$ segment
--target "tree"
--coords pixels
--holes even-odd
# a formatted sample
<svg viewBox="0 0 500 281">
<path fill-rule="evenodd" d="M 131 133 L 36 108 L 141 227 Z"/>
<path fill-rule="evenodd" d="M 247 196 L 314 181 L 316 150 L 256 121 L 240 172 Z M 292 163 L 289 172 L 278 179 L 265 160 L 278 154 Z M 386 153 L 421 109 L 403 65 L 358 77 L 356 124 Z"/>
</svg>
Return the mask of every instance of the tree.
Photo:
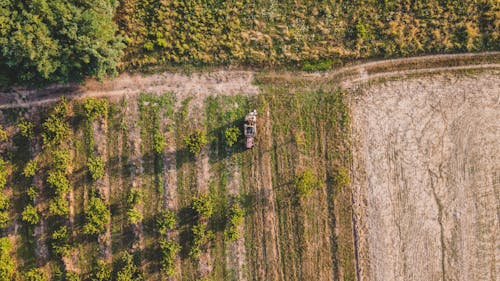
<svg viewBox="0 0 500 281">
<path fill-rule="evenodd" d="M 7 68 L 11 82 L 19 82 L 39 85 L 54 82 L 64 82 L 79 81 L 88 76 L 100 79 L 116 73 L 116 66 L 122 54 L 123 45 L 120 37 L 115 36 L 116 30 L 116 25 L 113 21 L 114 12 L 117 1 L 86 1 L 42 0 L 22 1 L 6 0 L 0 2 L 0 50 L 0 68 Z"/>
<path fill-rule="evenodd" d="M 12 247 L 10 240 L 6 237 L 2 237 L 4 238 L 0 238 L 0 281 L 8 281 L 13 280 L 13 278 L 15 267 L 10 251 L 11 251 Z"/>
<path fill-rule="evenodd" d="M 85 234 L 92 235 L 99 234 L 105 231 L 106 224 L 109 222 L 110 212 L 108 208 L 102 199 L 98 198 L 99 197 L 92 196 L 89 201 L 89 203 L 85 209 L 85 213 L 86 223 L 84 226 L 83 230 Z"/>
</svg>

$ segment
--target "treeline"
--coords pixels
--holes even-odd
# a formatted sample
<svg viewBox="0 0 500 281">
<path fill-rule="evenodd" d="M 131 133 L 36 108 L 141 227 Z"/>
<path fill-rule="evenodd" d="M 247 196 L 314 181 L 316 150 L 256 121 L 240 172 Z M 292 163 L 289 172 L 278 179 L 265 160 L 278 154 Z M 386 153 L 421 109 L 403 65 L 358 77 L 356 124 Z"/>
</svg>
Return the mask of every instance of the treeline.
<svg viewBox="0 0 500 281">
<path fill-rule="evenodd" d="M 116 72 L 116 67 L 122 55 L 123 44 L 116 34 L 117 29 L 112 19 L 117 5 L 116 0 L 1 0 L 0 5 L 0 87 L 12 83 L 41 84 L 53 82 L 65 82 L 80 81 L 86 77 L 103 78 L 108 75 Z"/>
<path fill-rule="evenodd" d="M 329 68 L 332 64 L 355 58 L 408 56 L 421 54 L 489 50 L 498 50 L 500 45 L 500 3 L 495 0 L 428 0 L 424 1 L 356 0 L 279 1 L 275 0 L 146 0 L 49 0 L 2 0 L 0 4 L 0 86 L 13 82 L 35 83 L 79 81 L 88 76 L 101 78 L 114 73 L 119 65 L 121 70 L 154 65 L 176 65 L 180 64 L 213 65 L 239 64 L 264 66 L 285 65 L 298 65 L 306 69 Z"/>
</svg>

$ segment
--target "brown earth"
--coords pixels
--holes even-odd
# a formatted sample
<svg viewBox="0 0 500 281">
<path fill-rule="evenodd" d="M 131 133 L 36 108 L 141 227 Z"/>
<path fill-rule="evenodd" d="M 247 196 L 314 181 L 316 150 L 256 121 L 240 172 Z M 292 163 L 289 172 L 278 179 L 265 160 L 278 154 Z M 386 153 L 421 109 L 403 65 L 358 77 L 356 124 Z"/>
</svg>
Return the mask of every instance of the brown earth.
<svg viewBox="0 0 500 281">
<path fill-rule="evenodd" d="M 500 182 L 500 72 L 498 70 L 477 74 L 445 74 L 434 76 L 391 81 L 362 88 L 352 99 L 353 179 L 355 218 L 357 225 L 359 269 L 360 280 L 498 280 L 500 268 L 499 212 Z"/>
</svg>

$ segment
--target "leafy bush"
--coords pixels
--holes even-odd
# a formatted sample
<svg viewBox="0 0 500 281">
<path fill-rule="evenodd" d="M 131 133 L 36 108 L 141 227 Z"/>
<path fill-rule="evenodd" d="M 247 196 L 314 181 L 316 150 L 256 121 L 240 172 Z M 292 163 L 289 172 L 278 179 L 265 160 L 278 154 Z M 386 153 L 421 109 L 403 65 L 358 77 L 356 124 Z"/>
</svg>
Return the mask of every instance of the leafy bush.
<svg viewBox="0 0 500 281">
<path fill-rule="evenodd" d="M 330 59 L 324 59 L 326 60 L 314 61 L 307 61 L 303 64 L 302 69 L 304 71 L 309 72 L 326 71 L 331 69 L 333 65 L 333 61 Z"/>
<path fill-rule="evenodd" d="M 161 235 L 166 235 L 169 230 L 173 229 L 176 225 L 177 222 L 176 219 L 175 213 L 167 210 L 162 210 L 159 214 L 157 220 L 158 233 Z"/>
<path fill-rule="evenodd" d="M 128 223 L 133 225 L 143 221 L 143 214 L 138 210 L 135 208 L 131 208 L 127 210 L 127 219 Z"/>
<path fill-rule="evenodd" d="M 131 207 L 133 207 L 139 204 L 142 200 L 144 195 L 142 191 L 141 190 L 133 189 L 132 190 L 131 189 L 127 198 L 127 204 Z"/>
<path fill-rule="evenodd" d="M 83 107 L 84 107 L 85 115 L 88 120 L 93 121 L 99 118 L 105 118 L 108 116 L 108 112 L 109 108 L 107 100 L 103 99 L 98 99 L 90 98 L 85 100 Z"/>
<path fill-rule="evenodd" d="M 166 238 L 160 238 L 159 244 L 160 252 L 160 263 L 161 271 L 167 276 L 171 276 L 175 274 L 175 268 L 174 264 L 177 253 L 180 249 L 180 247 L 178 243 L 174 241 L 165 239 Z"/>
<path fill-rule="evenodd" d="M 105 164 L 101 157 L 95 157 L 93 156 L 88 158 L 87 165 L 88 168 L 91 176 L 94 181 L 98 180 L 99 179 L 104 175 L 105 169 Z"/>
<path fill-rule="evenodd" d="M 314 189 L 318 187 L 320 183 L 318 179 L 316 177 L 311 169 L 305 169 L 304 171 L 295 177 L 294 182 L 295 187 L 295 191 L 299 198 L 302 198 L 307 196 L 311 194 L 314 190 Z"/>
<path fill-rule="evenodd" d="M 23 170 L 23 176 L 29 178 L 34 176 L 36 172 L 38 167 L 38 163 L 37 161 L 33 159 L 28 162 Z"/>
<path fill-rule="evenodd" d="M 83 231 L 85 234 L 92 235 L 103 233 L 105 230 L 106 225 L 109 221 L 110 217 L 110 212 L 108 208 L 102 199 L 97 197 L 93 196 L 90 199 L 88 204 L 85 209 L 85 213 L 86 223 L 83 228 Z"/>
<path fill-rule="evenodd" d="M 198 155 L 201 150 L 208 142 L 208 140 L 205 132 L 200 130 L 197 130 L 191 134 L 184 139 L 185 144 L 190 152 L 194 155 Z"/>
<path fill-rule="evenodd" d="M 56 194 L 57 195 L 61 196 L 68 192 L 70 188 L 70 183 L 68 178 L 65 173 L 59 170 L 52 170 L 48 172 L 47 182 L 51 188 L 53 188 Z"/>
<path fill-rule="evenodd" d="M 226 218 L 226 226 L 224 232 L 225 236 L 228 241 L 233 241 L 239 238 L 238 227 L 243 221 L 244 213 L 244 211 L 240 206 L 239 202 L 235 199 L 233 203 L 232 203 Z"/>
<path fill-rule="evenodd" d="M 81 279 L 81 278 L 77 273 L 73 272 L 67 272 L 66 275 L 66 281 L 80 281 Z"/>
<path fill-rule="evenodd" d="M 193 209 L 197 214 L 199 218 L 208 218 L 213 214 L 214 208 L 214 204 L 212 198 L 209 194 L 205 194 L 200 196 L 193 199 L 192 206 Z"/>
<path fill-rule="evenodd" d="M 3 281 L 7 281 L 14 280 L 13 278 L 15 269 L 15 265 L 12 257 L 10 252 L 12 248 L 11 242 L 10 241 L 8 237 L 3 237 L 1 238 L 0 239 L 0 280 Z"/>
<path fill-rule="evenodd" d="M 116 281 L 139 281 L 143 280 L 143 279 L 137 267 L 134 262 L 133 257 L 132 255 L 127 252 L 124 252 L 120 260 L 119 271 L 117 272 Z"/>
<path fill-rule="evenodd" d="M 90 280 L 93 281 L 110 281 L 112 273 L 111 269 L 108 265 L 104 260 L 97 260 L 93 263 L 92 270 L 92 275 Z"/>
<path fill-rule="evenodd" d="M 4 142 L 8 140 L 8 136 L 7 132 L 1 124 L 0 127 L 0 142 Z"/>
<path fill-rule="evenodd" d="M 8 225 L 9 221 L 9 214 L 8 209 L 10 205 L 9 199 L 4 193 L 0 191 L 0 228 L 6 227 Z"/>
<path fill-rule="evenodd" d="M 42 137 L 44 145 L 49 146 L 54 146 L 60 144 L 68 138 L 70 131 L 69 123 L 66 120 L 68 112 L 68 105 L 65 99 L 62 99 L 52 110 L 52 112 L 42 125 L 43 129 Z"/>
<path fill-rule="evenodd" d="M 141 203 L 143 198 L 143 193 L 141 190 L 137 190 L 133 189 L 134 190 L 131 190 L 127 198 L 127 220 L 129 224 L 136 224 L 142 221 L 143 219 L 143 214 L 137 209 L 137 205 Z"/>
<path fill-rule="evenodd" d="M 0 159 L 0 190 L 4 188 L 7 182 L 8 172 L 7 162 L 1 158 Z"/>
<path fill-rule="evenodd" d="M 67 255 L 69 251 L 70 247 L 68 243 L 69 239 L 69 235 L 68 230 L 66 226 L 61 226 L 51 234 L 51 247 L 53 252 L 58 255 L 63 256 L 67 256 Z"/>
<path fill-rule="evenodd" d="M 28 139 L 33 139 L 35 135 L 34 134 L 34 124 L 24 119 L 23 118 L 17 125 L 19 129 L 22 136 Z"/>
<path fill-rule="evenodd" d="M 334 181 L 336 186 L 340 188 L 342 188 L 350 185 L 350 180 L 349 171 L 347 168 L 343 167 L 341 167 L 335 176 Z"/>
<path fill-rule="evenodd" d="M 204 247 L 215 237 L 213 231 L 209 230 L 207 224 L 206 224 L 201 223 L 197 224 L 192 227 L 193 237 L 193 244 L 188 255 L 193 258 L 198 258 L 201 254 L 203 250 L 203 246 Z"/>
<path fill-rule="evenodd" d="M 0 228 L 3 228 L 7 226 L 10 220 L 8 211 L 4 210 L 0 211 Z"/>
<path fill-rule="evenodd" d="M 34 201 L 36 199 L 37 193 L 36 189 L 33 187 L 29 187 L 31 188 L 28 188 L 27 192 L 28 198 L 29 196 L 30 201 Z"/>
<path fill-rule="evenodd" d="M 67 173 L 68 168 L 70 163 L 70 154 L 69 150 L 65 149 L 61 149 L 59 150 L 53 151 L 51 155 L 53 169 L 56 170 L 63 171 L 61 172 Z"/>
<path fill-rule="evenodd" d="M 158 128 L 153 131 L 153 147 L 155 152 L 159 154 L 162 153 L 164 146 L 165 148 L 166 142 L 164 135 L 160 132 L 160 131 Z"/>
<path fill-rule="evenodd" d="M 25 281 L 47 281 L 47 277 L 46 276 L 42 270 L 37 268 L 34 268 L 25 273 Z"/>
<path fill-rule="evenodd" d="M 55 216 L 65 216 L 69 214 L 69 207 L 68 202 L 65 197 L 60 196 L 58 196 L 49 200 L 49 214 Z"/>
<path fill-rule="evenodd" d="M 231 147 L 237 142 L 239 137 L 241 134 L 241 132 L 239 128 L 235 127 L 231 127 L 225 130 L 225 138 L 226 144 L 230 147 Z"/>
<path fill-rule="evenodd" d="M 40 219 L 39 214 L 36 208 L 32 204 L 28 204 L 25 208 L 22 213 L 22 220 L 32 225 L 38 224 Z"/>
</svg>

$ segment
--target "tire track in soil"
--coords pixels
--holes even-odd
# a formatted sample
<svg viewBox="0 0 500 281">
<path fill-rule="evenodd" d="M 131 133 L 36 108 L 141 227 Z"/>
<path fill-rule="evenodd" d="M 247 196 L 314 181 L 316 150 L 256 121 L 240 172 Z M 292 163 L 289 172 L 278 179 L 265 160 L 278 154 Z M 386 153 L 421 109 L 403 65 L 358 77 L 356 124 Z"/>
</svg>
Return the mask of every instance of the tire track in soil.
<svg viewBox="0 0 500 281">
<path fill-rule="evenodd" d="M 236 280 L 241 281 L 246 281 L 247 279 L 244 269 L 246 262 L 246 255 L 244 231 L 245 231 L 243 222 L 242 224 L 238 225 L 238 229 L 239 237 L 235 241 L 229 242 L 228 249 L 226 256 L 226 264 L 228 265 L 230 273 L 232 271 L 236 273 Z M 229 176 L 227 187 L 228 196 L 233 198 L 239 195 L 241 191 L 241 175 L 237 161 L 236 155 L 226 157 L 226 166 Z M 231 149 L 227 148 L 226 153 L 227 155 L 231 155 Z"/>
<path fill-rule="evenodd" d="M 256 193 L 256 210 L 261 210 L 261 213 L 256 213 L 256 228 L 259 233 L 255 233 L 257 251 L 255 256 L 257 265 L 258 280 L 283 280 L 283 271 L 280 263 L 281 259 L 281 254 L 279 248 L 280 244 L 278 234 L 278 221 L 276 209 L 276 203 L 272 180 L 271 155 L 272 146 L 271 133 L 271 120 L 269 108 L 267 106 L 265 118 L 259 119 L 263 121 L 261 129 L 262 133 L 258 139 L 257 151 L 253 153 L 253 159 L 251 169 L 251 174 Z"/>
<path fill-rule="evenodd" d="M 209 147 L 207 144 L 202 150 L 199 156 L 196 157 L 196 176 L 197 186 L 199 194 L 209 194 L 209 183 L 212 177 L 210 170 L 209 157 Z M 201 253 L 198 262 L 198 273 L 201 278 L 205 278 L 209 276 L 213 269 L 213 259 L 211 253 L 211 248 L 212 242 L 209 242 L 207 246 L 207 251 Z"/>
</svg>

